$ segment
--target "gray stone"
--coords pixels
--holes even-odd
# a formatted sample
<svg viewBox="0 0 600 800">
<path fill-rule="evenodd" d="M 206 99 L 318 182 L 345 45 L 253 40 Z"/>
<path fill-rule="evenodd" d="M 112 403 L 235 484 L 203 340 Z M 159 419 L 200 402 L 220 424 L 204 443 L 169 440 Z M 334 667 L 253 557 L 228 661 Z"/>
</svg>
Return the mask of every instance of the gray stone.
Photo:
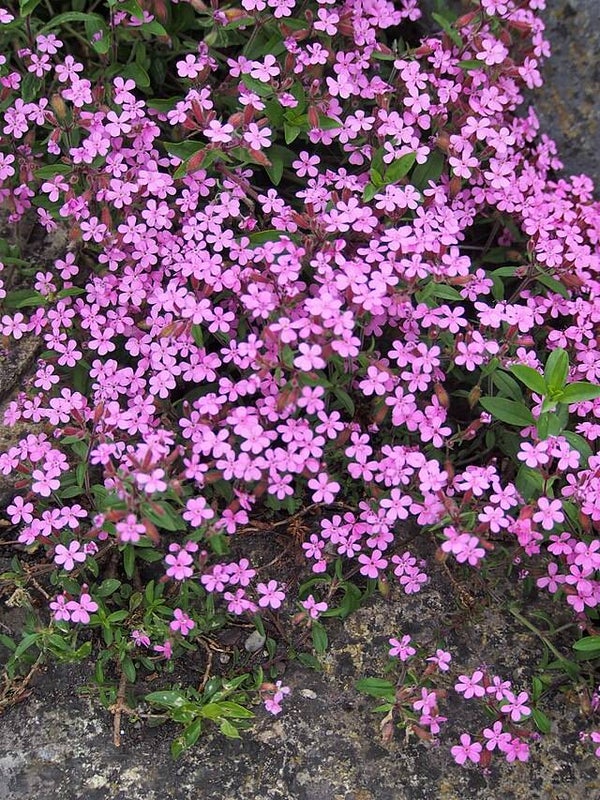
<svg viewBox="0 0 600 800">
<path fill-rule="evenodd" d="M 544 86 L 532 94 L 531 100 L 539 113 L 542 129 L 556 141 L 561 159 L 564 163 L 566 172 L 570 174 L 586 174 L 593 178 L 596 184 L 600 184 L 600 103 L 598 91 L 600 84 L 600 3 L 596 0 L 547 0 L 547 7 L 543 15 L 547 28 L 546 35 L 552 46 L 552 55 L 543 68 Z"/>
</svg>

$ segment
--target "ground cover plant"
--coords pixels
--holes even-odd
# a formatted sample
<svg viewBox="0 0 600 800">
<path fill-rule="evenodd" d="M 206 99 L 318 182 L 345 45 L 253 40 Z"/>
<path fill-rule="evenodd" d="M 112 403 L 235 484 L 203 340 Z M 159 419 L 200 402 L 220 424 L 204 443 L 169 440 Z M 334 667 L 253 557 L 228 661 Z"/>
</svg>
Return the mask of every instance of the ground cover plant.
<svg viewBox="0 0 600 800">
<path fill-rule="evenodd" d="M 187 2 L 26 0 L 0 9 L 0 195 L 10 225 L 65 237 L 64 253 L 51 264 L 32 266 L 14 244 L 2 243 L 3 344 L 7 351 L 27 337 L 39 342 L 37 365 L 21 390 L 5 405 L 4 424 L 30 428 L 0 458 L 0 472 L 15 485 L 4 538 L 17 552 L 1 583 L 7 599 L 30 610 L 23 639 L 0 638 L 8 653 L 2 702 L 15 700 L 42 660 L 95 658 L 97 692 L 114 713 L 117 744 L 122 713 L 181 723 L 173 754 L 193 744 L 211 722 L 231 737 L 250 725 L 257 699 L 274 715 L 286 705 L 282 666 L 293 656 L 314 667 L 327 645 L 327 617 L 344 617 L 375 590 L 395 599 L 427 589 L 429 565 L 404 543 L 411 524 L 433 561 L 484 573 L 498 562 L 532 589 L 548 592 L 568 618 L 573 652 L 560 651 L 545 635 L 555 668 L 590 692 L 588 735 L 597 747 L 600 555 L 600 343 L 600 209 L 588 177 L 557 178 L 561 161 L 522 93 L 541 84 L 540 67 L 549 52 L 539 14 L 544 0 L 473 0 L 460 18 L 439 2 L 433 32 L 421 37 L 418 0 Z M 394 679 L 369 676 L 357 687 L 382 699 L 384 737 L 399 723 L 425 739 L 437 739 L 445 720 L 438 709 L 447 690 L 483 702 L 490 722 L 447 743 L 457 764 L 526 760 L 536 732 L 550 728 L 539 702 L 552 681 L 537 677 L 527 692 L 486 667 L 455 676 L 445 642 L 422 648 L 405 632 L 389 632 Z M 251 635 L 219 667 L 214 634 L 238 625 Z M 140 712 L 132 690 L 143 673 L 161 678 Z M 202 657 L 199 686 L 182 686 L 177 665 Z M 275 541 L 271 562 L 252 561 L 252 535 Z"/>
</svg>

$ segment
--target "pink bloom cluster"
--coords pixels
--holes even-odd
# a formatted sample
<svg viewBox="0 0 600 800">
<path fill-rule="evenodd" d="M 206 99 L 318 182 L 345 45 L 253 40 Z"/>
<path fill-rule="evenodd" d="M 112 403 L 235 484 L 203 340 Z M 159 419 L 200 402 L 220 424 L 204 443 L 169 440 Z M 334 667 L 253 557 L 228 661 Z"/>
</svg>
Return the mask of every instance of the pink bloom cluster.
<svg viewBox="0 0 600 800">
<path fill-rule="evenodd" d="M 486 0 L 457 23 L 453 36 L 429 36 L 411 52 L 394 52 L 387 43 L 388 30 L 420 16 L 417 0 L 303 4 L 301 15 L 294 0 L 242 0 L 246 13 L 273 15 L 287 32 L 281 54 L 218 52 L 204 41 L 177 61 L 172 108 L 147 102 L 129 77 L 95 82 L 54 33 L 32 36 L 27 48 L 1 58 L 0 197 L 14 223 L 33 212 L 47 233 L 68 227 L 71 242 L 49 271 L 40 270 L 24 303 L 0 282 L 14 308 L 0 317 L 0 331 L 10 344 L 35 336 L 45 351 L 34 373 L 6 408 L 4 423 L 42 426 L 0 455 L 0 474 L 18 477 L 18 492 L 7 511 L 23 545 L 42 546 L 62 571 L 82 571 L 101 541 L 126 552 L 160 540 L 159 528 L 176 534 L 164 558 L 165 578 L 180 584 L 196 579 L 234 615 L 282 608 L 287 590 L 274 578 L 250 584 L 257 575 L 247 559 L 225 564 L 208 545 L 213 536 L 234 535 L 262 511 L 294 512 L 307 496 L 322 518 L 301 546 L 315 573 L 323 573 L 340 557 L 371 581 L 393 572 L 404 593 L 417 593 L 427 582 L 426 566 L 397 541 L 404 524 L 442 531 L 441 555 L 478 568 L 498 538 L 510 537 L 527 557 L 549 552 L 554 560 L 537 585 L 559 592 L 579 615 L 599 604 L 600 400 L 571 403 L 576 430 L 543 437 L 535 423 L 508 437 L 519 473 L 507 480 L 499 463 L 490 414 L 478 410 L 479 391 L 512 364 L 541 369 L 539 350 L 566 349 L 570 356 L 569 382 L 600 380 L 600 210 L 588 177 L 554 178 L 561 164 L 533 109 L 517 113 L 526 91 L 540 84 L 540 66 L 549 52 L 539 16 L 544 0 Z M 59 594 L 52 613 L 81 622 L 91 608 Z M 470 388 L 465 414 L 453 409 L 455 385 Z M 186 636 L 195 624 L 180 608 L 172 630 Z M 23 99 L 23 72 L 37 80 L 38 97 Z M 479 749 L 468 739 L 456 759 L 476 761 Z M 410 655 L 410 643 L 395 640 L 398 656 Z M 539 420 L 542 400 L 534 392 L 533 424 Z M 138 23 L 125 13 L 116 24 L 135 29 Z M 153 650 L 170 659 L 168 639 Z M 474 678 L 463 690 L 479 695 Z M 1 11 L 0 24 L 10 23 L 12 14 Z M 304 606 L 313 619 L 323 609 Z M 498 379 L 501 400 L 508 381 Z"/>
<path fill-rule="evenodd" d="M 483 668 L 479 668 L 471 675 L 460 675 L 454 689 L 466 699 L 481 699 L 499 718 L 489 727 L 483 728 L 480 739 L 473 740 L 471 734 L 463 733 L 460 737 L 460 743 L 450 749 L 456 763 L 463 765 L 469 762 L 488 766 L 492 751 L 497 750 L 503 754 L 507 762 L 524 761 L 529 760 L 529 745 L 526 739 L 536 735 L 522 728 L 516 728 L 515 725 L 528 719 L 532 713 L 529 705 L 530 699 L 527 692 L 513 693 L 510 681 L 505 681 L 499 676 L 490 674 Z"/>
</svg>

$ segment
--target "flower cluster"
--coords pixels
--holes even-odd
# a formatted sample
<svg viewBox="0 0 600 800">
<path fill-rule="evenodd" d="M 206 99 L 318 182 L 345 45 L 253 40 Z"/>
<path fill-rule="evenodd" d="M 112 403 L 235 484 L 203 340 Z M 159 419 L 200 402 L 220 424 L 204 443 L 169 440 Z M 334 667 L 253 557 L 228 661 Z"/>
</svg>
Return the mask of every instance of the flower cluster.
<svg viewBox="0 0 600 800">
<path fill-rule="evenodd" d="M 512 543 L 516 558 L 529 557 L 539 587 L 561 595 L 581 620 L 600 603 L 600 453 L 600 391 L 586 383 L 600 380 L 600 208 L 587 177 L 554 178 L 561 165 L 532 108 L 517 114 L 525 91 L 540 84 L 540 65 L 549 53 L 538 12 L 544 0 L 473 0 L 473 10 L 415 48 L 398 49 L 394 28 L 420 19 L 417 0 L 322 2 L 244 0 L 239 8 L 198 10 L 198 38 L 169 65 L 170 101 L 150 101 L 150 60 L 141 56 L 120 75 L 106 70 L 104 54 L 122 43 L 169 39 L 167 14 L 111 10 L 109 24 L 98 13 L 90 46 L 101 66 L 86 66 L 41 17 L 20 27 L 9 11 L 0 10 L 0 37 L 22 36 L 24 46 L 0 59 L 0 197 L 13 224 L 32 214 L 48 235 L 68 230 L 65 252 L 19 284 L 9 256 L 0 259 L 0 286 L 6 305 L 0 328 L 9 345 L 31 337 L 43 351 L 32 376 L 6 406 L 4 424 L 31 426 L 31 431 L 0 456 L 0 473 L 15 477 L 17 493 L 7 511 L 20 543 L 52 558 L 63 587 L 82 576 L 90 585 L 104 559 L 120 554 L 129 580 L 137 562 L 161 562 L 175 604 L 150 636 L 131 619 L 132 645 L 169 656 L 199 629 L 195 605 L 215 604 L 231 615 L 279 612 L 288 588 L 245 558 L 223 557 L 226 541 L 262 517 L 297 512 L 309 503 L 321 518 L 300 546 L 316 576 L 342 563 L 366 580 L 393 579 L 406 595 L 420 591 L 427 582 L 427 564 L 401 545 L 399 530 L 411 522 L 440 536 L 439 557 L 480 569 L 499 540 Z M 94 587 L 74 601 L 66 590 L 52 601 L 55 620 L 89 623 Z M 546 354 L 567 358 L 559 386 L 541 376 Z M 311 595 L 302 606 L 313 621 L 329 607 Z M 468 739 L 455 758 L 479 761 L 480 749 Z M 394 640 L 399 658 L 410 655 L 410 644 Z M 524 744 L 509 751 L 521 760 Z"/>
</svg>

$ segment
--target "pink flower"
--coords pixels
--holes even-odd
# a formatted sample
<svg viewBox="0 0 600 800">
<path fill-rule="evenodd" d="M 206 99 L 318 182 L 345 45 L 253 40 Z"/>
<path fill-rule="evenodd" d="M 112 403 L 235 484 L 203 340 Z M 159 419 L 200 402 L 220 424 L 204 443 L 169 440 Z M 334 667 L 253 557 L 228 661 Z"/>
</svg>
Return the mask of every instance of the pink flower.
<svg viewBox="0 0 600 800">
<path fill-rule="evenodd" d="M 224 592 L 223 597 L 228 603 L 227 610 L 231 613 L 238 615 L 240 615 L 246 612 L 255 613 L 257 609 L 257 605 L 247 598 L 244 588 L 238 588 L 234 594 L 231 592 Z"/>
<path fill-rule="evenodd" d="M 483 697 L 486 693 L 485 689 L 481 684 L 483 673 L 481 670 L 476 670 L 472 676 L 460 675 L 458 681 L 455 685 L 455 691 L 464 695 L 465 699 L 469 699 L 473 697 Z"/>
<path fill-rule="evenodd" d="M 172 656 L 172 646 L 170 640 L 165 640 L 163 645 L 155 645 L 153 648 L 154 651 L 160 654 L 168 661 Z"/>
<path fill-rule="evenodd" d="M 503 732 L 502 721 L 496 721 L 491 728 L 485 728 L 483 731 L 483 736 L 488 740 L 485 745 L 486 750 L 493 751 L 497 746 L 501 751 L 511 740 L 511 734 L 507 732 Z"/>
<path fill-rule="evenodd" d="M 340 484 L 335 481 L 330 481 L 327 473 L 320 472 L 317 477 L 308 481 L 308 487 L 313 490 L 312 500 L 316 503 L 322 502 L 328 504 L 332 503 L 341 488 Z"/>
<path fill-rule="evenodd" d="M 534 522 L 541 524 L 542 528 L 547 531 L 551 530 L 558 524 L 563 523 L 565 518 L 562 509 L 562 503 L 559 499 L 552 500 L 542 496 L 537 500 L 538 511 L 534 513 L 532 518 Z"/>
<path fill-rule="evenodd" d="M 278 609 L 282 604 L 285 599 L 285 593 L 278 582 L 274 580 L 270 580 L 268 584 L 260 583 L 257 586 L 257 592 L 261 595 L 258 601 L 258 605 L 262 608 L 269 607 L 273 609 Z"/>
<path fill-rule="evenodd" d="M 271 714 L 276 715 L 280 713 L 282 709 L 281 704 L 285 697 L 290 694 L 291 690 L 290 687 L 283 686 L 281 680 L 278 680 L 273 687 L 273 684 L 268 685 L 269 689 L 264 689 L 260 692 L 264 695 L 264 701 L 265 709 Z"/>
<path fill-rule="evenodd" d="M 311 593 L 301 604 L 308 614 L 313 619 L 318 619 L 320 615 L 328 609 L 328 604 L 325 602 L 317 602 Z"/>
<path fill-rule="evenodd" d="M 180 608 L 176 608 L 173 612 L 174 620 L 169 625 L 170 629 L 175 632 L 179 631 L 185 637 L 195 626 L 195 622 L 184 612 Z"/>
<path fill-rule="evenodd" d="M 479 763 L 483 747 L 479 742 L 471 742 L 470 734 L 464 733 L 460 736 L 460 745 L 457 745 L 451 748 L 452 755 L 456 763 L 463 766 L 468 759 L 474 763 Z"/>
<path fill-rule="evenodd" d="M 150 639 L 147 634 L 140 630 L 136 629 L 131 632 L 131 637 L 135 645 L 139 647 L 150 647 Z"/>
<path fill-rule="evenodd" d="M 177 552 L 168 554 L 164 559 L 169 566 L 166 572 L 167 576 L 181 581 L 192 576 L 194 571 L 192 566 L 190 566 L 193 562 L 193 558 L 186 550 L 182 549 Z"/>
<path fill-rule="evenodd" d="M 78 601 L 74 600 L 70 601 L 66 604 L 66 609 L 70 612 L 71 621 L 86 624 L 90 622 L 90 613 L 93 613 L 98 610 L 98 605 L 91 597 L 88 592 L 83 591 Z M 84 584 L 84 590 L 86 588 Z"/>
<path fill-rule="evenodd" d="M 162 479 L 166 476 L 164 470 L 160 468 L 155 468 L 150 474 L 142 473 L 136 473 L 135 478 L 137 484 L 146 494 L 150 495 L 156 492 L 164 492 L 167 488 L 167 483 Z"/>
<path fill-rule="evenodd" d="M 39 469 L 35 469 L 32 474 L 33 482 L 31 487 L 33 491 L 43 497 L 50 497 L 52 493 L 59 489 L 60 485 L 60 481 L 55 470 L 45 471 Z"/>
<path fill-rule="evenodd" d="M 21 522 L 28 524 L 32 522 L 33 518 L 32 514 L 34 507 L 31 502 L 25 502 L 22 496 L 16 495 L 13 499 L 12 504 L 9 505 L 6 510 L 10 518 L 13 525 L 17 525 Z"/>
<path fill-rule="evenodd" d="M 499 749 L 504 752 L 507 762 L 511 763 L 517 760 L 523 762 L 529 761 L 529 745 L 524 741 L 518 737 L 513 737 L 510 742 L 499 745 Z"/>
<path fill-rule="evenodd" d="M 68 548 L 61 544 L 58 544 L 55 549 L 54 562 L 59 565 L 62 565 L 65 570 L 69 571 L 73 569 L 76 563 L 83 563 L 86 559 L 86 554 L 81 548 L 81 544 L 77 541 L 74 540 L 69 543 Z"/>
<path fill-rule="evenodd" d="M 429 662 L 436 664 L 439 670 L 444 672 L 449 670 L 452 657 L 450 653 L 441 649 L 437 649 L 435 655 L 425 659 Z"/>
<path fill-rule="evenodd" d="M 49 606 L 52 612 L 52 615 L 56 621 L 69 621 L 71 617 L 70 612 L 67 606 L 68 602 L 67 597 L 63 594 L 57 596 L 50 602 Z"/>
<path fill-rule="evenodd" d="M 374 549 L 370 555 L 364 554 L 360 554 L 358 557 L 359 562 L 363 565 L 360 569 L 361 574 L 373 579 L 378 578 L 380 571 L 384 570 L 387 567 L 388 563 L 387 559 L 383 558 L 380 550 Z"/>
<path fill-rule="evenodd" d="M 208 506 L 206 500 L 202 497 L 197 497 L 195 498 L 191 498 L 187 501 L 186 510 L 182 516 L 187 521 L 194 527 L 199 527 L 206 521 L 214 517 L 214 510 Z"/>
<path fill-rule="evenodd" d="M 501 706 L 503 713 L 509 714 L 512 721 L 516 723 L 520 721 L 531 714 L 531 710 L 526 704 L 529 700 L 529 695 L 525 692 L 520 692 L 516 697 L 512 692 L 508 691 L 504 694 L 504 699 L 501 703 Z"/>
<path fill-rule="evenodd" d="M 273 134 L 269 127 L 261 128 L 255 123 L 250 123 L 248 126 L 248 130 L 244 133 L 243 138 L 250 148 L 256 150 L 260 150 L 264 148 L 268 148 L 271 144 L 270 136 Z"/>
<path fill-rule="evenodd" d="M 132 514 L 128 514 L 124 521 L 118 522 L 115 526 L 116 531 L 120 542 L 136 544 L 145 533 L 145 527 L 142 523 L 138 523 L 136 516 Z"/>
<path fill-rule="evenodd" d="M 410 644 L 412 638 L 408 635 L 404 635 L 401 640 L 394 638 L 389 638 L 389 644 L 393 646 L 389 649 L 389 655 L 392 657 L 398 657 L 402 662 L 406 661 L 416 653 L 416 649 Z"/>
</svg>

